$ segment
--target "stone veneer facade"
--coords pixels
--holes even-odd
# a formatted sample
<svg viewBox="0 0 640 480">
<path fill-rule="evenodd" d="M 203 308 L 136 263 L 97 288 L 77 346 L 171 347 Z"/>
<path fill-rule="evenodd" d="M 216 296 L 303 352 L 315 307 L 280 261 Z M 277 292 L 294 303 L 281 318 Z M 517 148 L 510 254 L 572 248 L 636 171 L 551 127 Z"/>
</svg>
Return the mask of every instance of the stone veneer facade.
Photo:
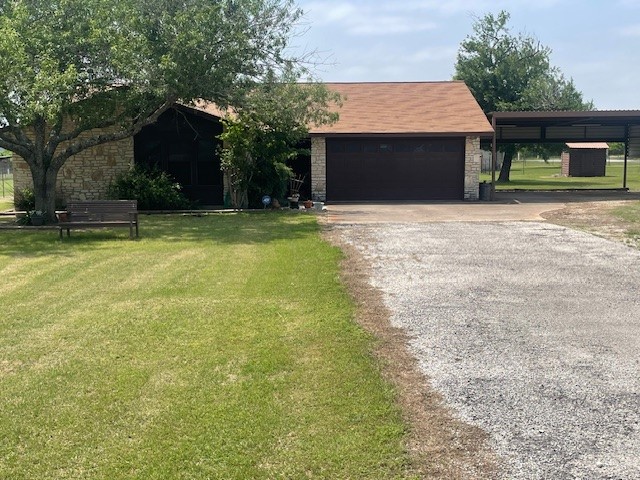
<svg viewBox="0 0 640 480">
<path fill-rule="evenodd" d="M 67 160 L 58 176 L 57 193 L 64 203 L 75 200 L 105 199 L 110 184 L 119 173 L 129 170 L 134 164 L 133 137 L 121 141 L 108 143 L 83 151 Z M 480 137 L 466 137 L 465 150 L 464 200 L 475 201 L 479 199 L 479 179 L 481 167 Z M 322 137 L 311 137 L 311 187 L 313 201 L 326 201 L 326 139 Z M 29 168 L 20 157 L 14 155 L 14 190 L 17 191 L 33 185 Z M 228 186 L 225 178 L 225 192 Z"/>
<path fill-rule="evenodd" d="M 311 137 L 311 185 L 312 199 L 315 201 L 326 201 L 326 141 L 325 137 Z"/>
<path fill-rule="evenodd" d="M 128 171 L 134 165 L 134 157 L 133 136 L 123 140 L 108 143 L 87 149 L 69 158 L 62 167 L 58 175 L 56 190 L 56 196 L 62 200 L 63 204 L 76 200 L 86 200 L 105 199 L 109 186 L 119 173 Z M 14 191 L 18 191 L 34 185 L 29 167 L 21 157 L 14 155 L 13 159 L 14 175 Z"/>
<path fill-rule="evenodd" d="M 479 199 L 479 181 L 481 169 L 481 162 L 480 137 L 466 137 L 465 144 L 465 164 L 464 187 L 464 200 L 475 201 Z M 312 137 L 311 142 L 311 183 L 313 201 L 326 201 L 326 141 L 325 137 Z"/>
<path fill-rule="evenodd" d="M 464 188 L 464 200 L 475 201 L 479 200 L 479 184 L 481 169 L 482 158 L 480 146 L 480 137 L 466 137 L 465 146 L 465 165 Z"/>
</svg>

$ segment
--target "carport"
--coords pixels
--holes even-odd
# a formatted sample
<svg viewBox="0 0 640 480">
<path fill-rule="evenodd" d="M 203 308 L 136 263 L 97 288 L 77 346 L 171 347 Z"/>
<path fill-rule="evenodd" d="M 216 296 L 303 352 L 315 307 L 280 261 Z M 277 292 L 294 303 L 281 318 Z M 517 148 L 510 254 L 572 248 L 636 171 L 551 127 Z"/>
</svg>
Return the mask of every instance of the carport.
<svg viewBox="0 0 640 480">
<path fill-rule="evenodd" d="M 558 111 L 536 112 L 494 112 L 490 114 L 493 129 L 492 160 L 491 199 L 495 199 L 495 175 L 497 163 L 497 147 L 502 144 L 586 142 L 623 142 L 625 146 L 623 182 L 622 188 L 627 189 L 627 166 L 629 156 L 640 156 L 640 110 L 630 110 L 628 111 Z"/>
</svg>

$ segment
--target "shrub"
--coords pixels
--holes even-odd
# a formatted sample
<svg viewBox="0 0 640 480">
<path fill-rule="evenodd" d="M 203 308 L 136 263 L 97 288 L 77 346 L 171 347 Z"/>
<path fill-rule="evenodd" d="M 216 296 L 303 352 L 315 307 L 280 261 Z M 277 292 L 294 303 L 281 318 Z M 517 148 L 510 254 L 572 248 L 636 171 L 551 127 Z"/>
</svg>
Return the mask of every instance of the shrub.
<svg viewBox="0 0 640 480">
<path fill-rule="evenodd" d="M 248 199 L 250 208 L 263 208 L 262 199 L 263 195 L 270 195 L 273 199 L 284 200 L 287 191 L 289 179 L 291 178 L 292 172 L 291 168 L 280 162 L 266 162 L 262 161 L 257 163 L 255 172 L 248 186 Z"/>
<path fill-rule="evenodd" d="M 20 211 L 31 211 L 35 209 L 35 194 L 32 189 L 27 187 L 21 190 L 16 191 L 14 197 L 14 206 L 15 210 Z"/>
<path fill-rule="evenodd" d="M 134 199 L 138 201 L 138 209 L 143 210 L 175 210 L 191 208 L 190 202 L 181 191 L 180 185 L 173 180 L 169 174 L 156 168 L 152 169 L 144 166 L 137 165 L 128 172 L 120 174 L 110 186 L 108 193 L 109 197 L 115 199 Z"/>
</svg>

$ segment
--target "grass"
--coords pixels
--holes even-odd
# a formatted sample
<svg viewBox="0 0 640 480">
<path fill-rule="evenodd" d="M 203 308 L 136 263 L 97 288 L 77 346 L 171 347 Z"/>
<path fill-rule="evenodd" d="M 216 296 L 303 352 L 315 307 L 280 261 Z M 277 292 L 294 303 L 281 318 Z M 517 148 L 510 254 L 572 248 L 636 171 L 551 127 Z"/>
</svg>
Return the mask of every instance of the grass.
<svg viewBox="0 0 640 480">
<path fill-rule="evenodd" d="M 338 278 L 339 251 L 321 240 L 313 216 L 269 213 L 190 217 L 141 217 L 141 240 L 129 241 L 125 231 L 78 232 L 59 243 L 56 232 L 0 232 L 0 405 L 0 479 L 138 479 L 411 478 L 408 459 L 403 446 L 405 431 L 391 387 L 381 379 L 379 367 L 370 354 L 374 341 L 353 322 L 354 307 Z"/>
<path fill-rule="evenodd" d="M 630 241 L 630 243 L 640 248 L 640 202 L 633 202 L 617 208 L 613 209 L 612 214 L 623 222 L 625 227 L 625 234 Z"/>
<path fill-rule="evenodd" d="M 2 197 L 4 192 L 4 197 L 13 197 L 13 174 L 9 175 L 4 175 L 0 176 L 0 200 Z"/>
<path fill-rule="evenodd" d="M 5 175 L 0 177 L 0 212 L 8 210 L 13 208 L 13 175 Z"/>
<path fill-rule="evenodd" d="M 561 167 L 559 162 L 546 163 L 539 160 L 527 160 L 525 161 L 514 161 L 511 169 L 509 182 L 496 184 L 496 190 L 522 189 L 529 190 L 578 189 L 622 188 L 623 182 L 623 164 L 619 162 L 613 162 L 606 165 L 606 177 L 560 177 Z M 640 161 L 629 161 L 627 175 L 627 187 L 632 191 L 640 191 Z M 491 173 L 482 173 L 480 181 L 491 181 Z"/>
</svg>

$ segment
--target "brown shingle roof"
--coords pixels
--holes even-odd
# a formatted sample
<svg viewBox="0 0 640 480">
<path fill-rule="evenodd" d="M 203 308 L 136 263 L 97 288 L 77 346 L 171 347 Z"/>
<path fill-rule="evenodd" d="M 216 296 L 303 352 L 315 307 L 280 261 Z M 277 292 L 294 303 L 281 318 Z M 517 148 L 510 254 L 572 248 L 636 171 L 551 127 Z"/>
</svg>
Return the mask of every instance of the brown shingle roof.
<svg viewBox="0 0 640 480">
<path fill-rule="evenodd" d="M 333 125 L 312 127 L 310 131 L 311 135 L 356 134 L 404 134 L 449 135 L 458 134 L 488 136 L 494 133 L 490 124 L 465 83 L 460 81 L 441 82 L 373 83 L 326 83 L 328 88 L 341 94 L 343 98 L 343 106 L 337 110 L 340 116 L 339 121 Z"/>
<path fill-rule="evenodd" d="M 221 118 L 225 117 L 227 113 L 231 113 L 227 110 L 223 109 L 214 103 L 201 100 L 198 100 L 192 108 L 207 113 L 207 114 Z"/>
</svg>

